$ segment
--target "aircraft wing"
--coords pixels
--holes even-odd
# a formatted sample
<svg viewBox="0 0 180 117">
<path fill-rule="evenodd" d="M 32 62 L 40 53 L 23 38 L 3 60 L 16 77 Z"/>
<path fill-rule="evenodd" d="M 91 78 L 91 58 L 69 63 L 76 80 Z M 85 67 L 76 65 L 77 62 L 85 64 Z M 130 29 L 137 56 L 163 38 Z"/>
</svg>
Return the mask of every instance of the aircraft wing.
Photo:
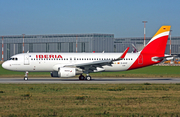
<svg viewBox="0 0 180 117">
<path fill-rule="evenodd" d="M 66 65 L 63 67 L 76 67 L 81 69 L 85 72 L 83 73 L 87 73 L 94 72 L 94 70 L 101 69 L 103 72 L 103 67 L 101 66 L 112 66 L 113 62 L 114 61 L 123 60 L 121 59 L 125 58 L 126 55 L 129 49 L 129 46 L 123 53 L 121 56 L 116 59 L 112 60 L 103 60 L 97 61 L 86 63 L 77 64 L 71 65 Z"/>
</svg>

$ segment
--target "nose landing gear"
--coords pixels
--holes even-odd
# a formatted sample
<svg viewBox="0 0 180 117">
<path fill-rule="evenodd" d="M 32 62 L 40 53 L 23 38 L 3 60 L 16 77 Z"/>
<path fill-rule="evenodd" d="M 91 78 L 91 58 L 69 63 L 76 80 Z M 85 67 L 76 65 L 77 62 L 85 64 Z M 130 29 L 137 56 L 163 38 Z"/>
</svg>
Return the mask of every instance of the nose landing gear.
<svg viewBox="0 0 180 117">
<path fill-rule="evenodd" d="M 25 74 L 24 80 L 27 81 L 28 79 L 28 71 L 26 71 Z"/>
</svg>

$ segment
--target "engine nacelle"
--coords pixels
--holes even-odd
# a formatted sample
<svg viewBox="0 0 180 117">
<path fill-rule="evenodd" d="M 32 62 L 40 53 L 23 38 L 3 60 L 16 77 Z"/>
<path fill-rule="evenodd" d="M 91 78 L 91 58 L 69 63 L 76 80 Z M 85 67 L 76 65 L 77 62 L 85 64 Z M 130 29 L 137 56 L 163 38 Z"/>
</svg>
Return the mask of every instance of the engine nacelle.
<svg viewBox="0 0 180 117">
<path fill-rule="evenodd" d="M 76 74 L 76 72 L 75 68 L 68 68 L 64 67 L 62 68 L 58 68 L 58 71 L 55 71 L 51 72 L 51 77 L 74 77 Z"/>
</svg>

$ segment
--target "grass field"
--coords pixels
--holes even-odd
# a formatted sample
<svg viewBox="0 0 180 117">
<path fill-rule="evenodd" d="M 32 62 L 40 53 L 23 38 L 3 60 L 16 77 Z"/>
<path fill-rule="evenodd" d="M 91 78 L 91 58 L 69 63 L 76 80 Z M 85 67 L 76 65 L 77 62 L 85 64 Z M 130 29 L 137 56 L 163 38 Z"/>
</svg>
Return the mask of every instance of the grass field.
<svg viewBox="0 0 180 117">
<path fill-rule="evenodd" d="M 115 72 L 107 72 L 93 73 L 89 74 L 93 77 L 141 77 L 139 78 L 148 77 L 176 77 L 180 77 L 180 66 L 150 66 L 148 67 L 142 68 L 134 70 L 127 71 Z M 1 67 L 3 66 L 0 66 L 0 77 L 24 77 L 25 72 L 18 72 L 6 70 Z M 50 73 L 48 72 L 29 72 L 29 77 L 50 77 Z"/>
<path fill-rule="evenodd" d="M 55 117 L 53 116 L 62 117 L 90 117 L 94 116 L 101 117 L 128 117 L 147 117 L 145 116 L 152 117 L 168 116 L 176 117 L 180 116 L 180 84 L 152 84 L 146 83 L 144 84 L 0 84 L 0 117 L 22 117 L 20 116 L 29 117 Z M 151 66 L 144 68 L 134 70 L 122 72 L 112 72 L 92 73 L 91 76 L 96 77 L 180 77 L 180 66 Z M 0 66 L 0 77 L 24 77 L 24 72 L 16 72 L 5 70 Z M 28 77 L 50 77 L 49 72 L 30 72 Z"/>
<path fill-rule="evenodd" d="M 146 83 L 144 84 L 0 84 L 0 115 L 4 117 L 19 117 L 23 116 L 28 117 L 51 117 L 55 116 L 62 117 L 95 117 L 93 116 L 102 117 L 109 117 L 107 116 L 114 117 L 146 117 L 157 117 L 161 116 L 170 117 L 176 117 L 180 116 L 180 84 L 165 84 L 167 85 L 159 84 L 152 84 Z"/>
</svg>

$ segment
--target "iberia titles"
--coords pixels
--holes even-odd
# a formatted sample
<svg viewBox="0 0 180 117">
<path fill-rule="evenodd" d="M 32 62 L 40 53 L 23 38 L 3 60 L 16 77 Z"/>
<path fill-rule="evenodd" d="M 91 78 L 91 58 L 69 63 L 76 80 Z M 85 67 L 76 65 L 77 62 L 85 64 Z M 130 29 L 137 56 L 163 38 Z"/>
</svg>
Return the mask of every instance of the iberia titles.
<svg viewBox="0 0 180 117">
<path fill-rule="evenodd" d="M 36 55 L 36 58 L 62 58 L 62 56 L 60 55 Z"/>
</svg>

